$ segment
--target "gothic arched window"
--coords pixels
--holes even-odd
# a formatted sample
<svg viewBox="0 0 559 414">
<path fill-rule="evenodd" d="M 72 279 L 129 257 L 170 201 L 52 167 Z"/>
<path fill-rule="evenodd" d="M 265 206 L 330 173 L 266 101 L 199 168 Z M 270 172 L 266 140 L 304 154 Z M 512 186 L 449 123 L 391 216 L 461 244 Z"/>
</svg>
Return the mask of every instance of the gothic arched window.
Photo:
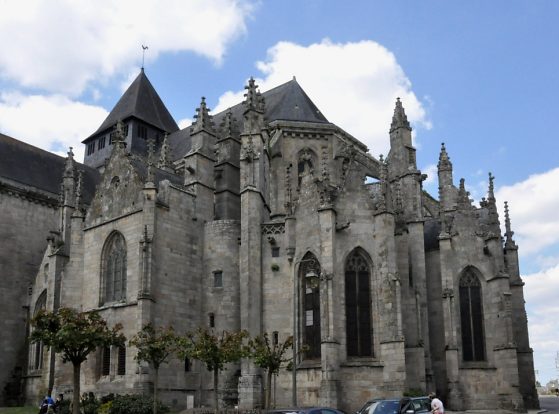
<svg viewBox="0 0 559 414">
<path fill-rule="evenodd" d="M 310 359 L 316 359 L 321 357 L 321 331 L 320 308 L 320 283 L 315 283 L 320 275 L 320 265 L 317 259 L 312 253 L 308 252 L 301 261 L 299 271 L 302 289 L 302 306 L 303 312 L 302 317 L 303 339 L 303 343 L 307 348 L 305 354 L 305 358 Z"/>
<path fill-rule="evenodd" d="M 38 370 L 42 369 L 43 365 L 43 354 L 44 349 L 43 342 L 38 342 L 30 344 L 30 351 L 29 366 L 30 370 Z M 33 313 L 34 318 L 42 310 L 46 310 L 47 291 L 45 289 L 39 296 L 36 302 Z"/>
<path fill-rule="evenodd" d="M 102 264 L 102 288 L 101 303 L 103 303 L 126 300 L 126 286 L 127 256 L 126 243 L 122 234 L 118 232 L 113 232 L 106 241 L 103 251 Z"/>
<path fill-rule="evenodd" d="M 373 356 L 372 334 L 371 311 L 370 280 L 370 267 L 368 262 L 363 253 L 356 249 L 351 253 L 347 259 L 345 267 L 345 291 L 346 313 L 346 329 L 347 351 L 347 356 Z"/>
<path fill-rule="evenodd" d="M 480 361 L 485 360 L 485 350 L 482 297 L 481 284 L 477 272 L 474 268 L 468 267 L 462 274 L 459 281 L 460 308 L 462 339 L 462 352 L 464 361 Z"/>
</svg>

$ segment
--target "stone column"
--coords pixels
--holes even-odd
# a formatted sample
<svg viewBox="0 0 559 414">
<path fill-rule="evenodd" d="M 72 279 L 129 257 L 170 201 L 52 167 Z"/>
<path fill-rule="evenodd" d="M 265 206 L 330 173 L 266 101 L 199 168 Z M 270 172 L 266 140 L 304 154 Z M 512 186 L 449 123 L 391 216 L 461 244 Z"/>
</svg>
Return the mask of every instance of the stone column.
<svg viewBox="0 0 559 414">
<path fill-rule="evenodd" d="M 333 283 L 335 260 L 335 232 L 336 214 L 332 206 L 319 209 L 319 217 L 321 252 L 321 293 L 321 324 L 322 328 L 321 349 L 321 367 L 320 404 L 324 406 L 337 407 L 339 403 L 339 351 L 340 345 L 335 335 L 335 326 L 340 324 L 336 320 L 339 314 L 340 305 L 337 299 L 338 295 L 334 295 L 332 287 Z"/>
<path fill-rule="evenodd" d="M 456 334 L 456 302 L 456 288 L 454 285 L 453 252 L 451 235 L 447 233 L 442 233 L 439 237 L 442 288 L 444 327 L 445 337 L 447 384 L 447 389 L 441 391 L 446 394 L 446 402 L 448 407 L 454 410 L 463 410 L 463 400 L 461 391 L 459 387 L 459 357 Z"/>
</svg>

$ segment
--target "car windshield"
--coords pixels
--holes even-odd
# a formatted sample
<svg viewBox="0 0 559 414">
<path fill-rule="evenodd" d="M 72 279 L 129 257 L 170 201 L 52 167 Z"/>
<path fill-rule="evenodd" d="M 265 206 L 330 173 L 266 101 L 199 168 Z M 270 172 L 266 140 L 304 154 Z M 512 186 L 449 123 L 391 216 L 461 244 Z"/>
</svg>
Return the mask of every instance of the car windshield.
<svg viewBox="0 0 559 414">
<path fill-rule="evenodd" d="M 379 401 L 373 404 L 368 411 L 369 414 L 398 414 L 399 402 L 397 401 L 392 401 Z"/>
<path fill-rule="evenodd" d="M 415 411 L 421 410 L 425 410 L 430 411 L 431 409 L 431 403 L 429 399 L 430 398 L 418 398 L 412 400 Z"/>
</svg>

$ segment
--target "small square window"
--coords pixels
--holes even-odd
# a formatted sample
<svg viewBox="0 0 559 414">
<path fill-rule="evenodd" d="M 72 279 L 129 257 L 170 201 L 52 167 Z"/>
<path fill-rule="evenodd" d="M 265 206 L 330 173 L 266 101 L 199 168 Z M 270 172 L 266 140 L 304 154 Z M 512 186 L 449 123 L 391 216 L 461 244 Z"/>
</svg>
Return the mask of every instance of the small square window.
<svg viewBox="0 0 559 414">
<path fill-rule="evenodd" d="M 278 247 L 272 247 L 271 250 L 272 257 L 279 257 L 280 255 L 280 248 Z"/>
<path fill-rule="evenodd" d="M 314 324 L 314 315 L 313 310 L 307 310 L 306 313 L 306 326 L 313 326 Z"/>
<path fill-rule="evenodd" d="M 216 271 L 213 273 L 214 283 L 214 287 L 223 287 L 223 282 L 222 271 Z"/>
</svg>

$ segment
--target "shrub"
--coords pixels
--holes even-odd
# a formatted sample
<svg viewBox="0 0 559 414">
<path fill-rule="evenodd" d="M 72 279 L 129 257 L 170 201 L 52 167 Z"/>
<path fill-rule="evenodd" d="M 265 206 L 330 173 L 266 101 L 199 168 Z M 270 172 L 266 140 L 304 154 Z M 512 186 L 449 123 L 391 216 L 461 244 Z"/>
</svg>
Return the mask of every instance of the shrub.
<svg viewBox="0 0 559 414">
<path fill-rule="evenodd" d="M 110 401 L 108 401 L 101 404 L 101 406 L 100 406 L 97 414 L 110 414 L 112 406 L 112 400 Z"/>
<path fill-rule="evenodd" d="M 98 409 L 100 405 L 100 403 L 92 392 L 89 392 L 86 397 L 82 397 L 81 402 L 81 406 L 84 414 L 97 414 Z"/>
<path fill-rule="evenodd" d="M 153 411 L 153 398 L 150 396 L 137 394 L 139 395 L 116 395 L 109 410 L 109 414 L 151 414 Z M 164 413 L 169 412 L 169 408 L 161 403 L 159 401 L 157 413 Z"/>
<path fill-rule="evenodd" d="M 70 414 L 71 412 L 70 406 L 71 402 L 72 401 L 68 400 L 64 399 L 60 404 L 57 412 L 59 413 L 57 414 Z"/>
</svg>

